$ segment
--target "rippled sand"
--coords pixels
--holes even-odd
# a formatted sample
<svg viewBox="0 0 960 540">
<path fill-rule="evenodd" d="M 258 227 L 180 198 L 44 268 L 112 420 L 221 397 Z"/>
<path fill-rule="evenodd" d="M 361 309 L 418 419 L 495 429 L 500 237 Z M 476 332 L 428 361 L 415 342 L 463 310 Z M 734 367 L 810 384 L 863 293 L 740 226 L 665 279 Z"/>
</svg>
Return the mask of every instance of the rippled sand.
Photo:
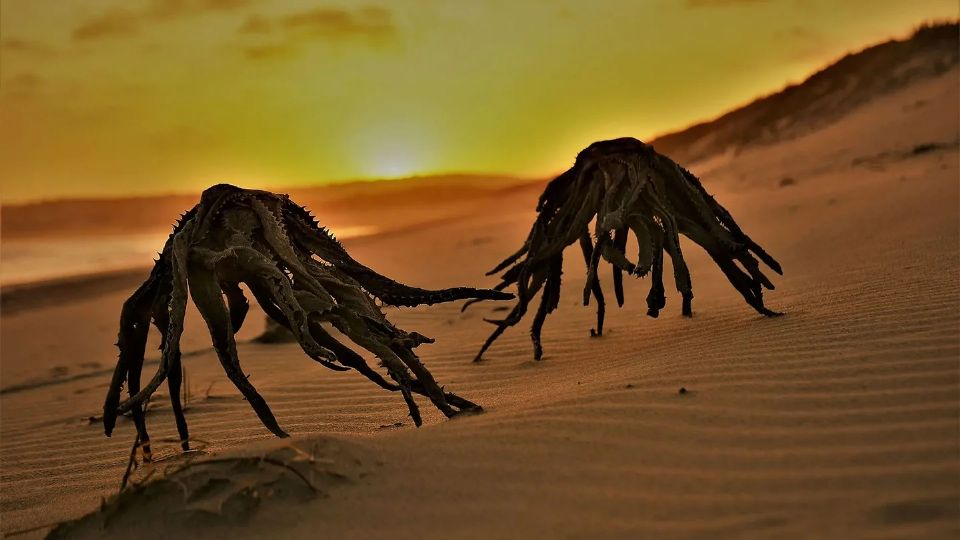
<svg viewBox="0 0 960 540">
<path fill-rule="evenodd" d="M 658 320 L 645 317 L 646 281 L 628 281 L 625 307 L 608 311 L 606 335 L 591 340 L 594 310 L 578 305 L 583 273 L 578 253 L 571 253 L 559 310 L 546 321 L 543 362 L 533 362 L 526 323 L 506 333 L 478 365 L 470 362 L 490 328 L 480 318 L 498 315 L 495 303 L 480 304 L 462 315 L 456 305 L 389 311 L 388 316 L 403 328 L 438 338 L 419 353 L 441 383 L 486 407 L 486 414 L 445 421 L 425 404 L 426 426 L 414 430 L 399 397 L 380 391 L 356 374 L 325 371 L 292 346 L 239 345 L 241 362 L 301 451 L 311 454 L 314 474 L 338 474 L 336 481 L 317 482 L 322 496 L 293 501 L 265 494 L 241 517 L 223 511 L 217 531 L 235 538 L 280 537 L 498 538 L 853 537 L 951 538 L 960 533 L 960 369 L 960 260 L 958 231 L 957 71 L 889 95 L 810 135 L 691 166 L 752 236 L 780 260 L 785 270 L 767 303 L 787 316 L 763 320 L 745 305 L 702 251 L 685 245 L 696 291 L 693 320 L 683 319 L 675 293 Z M 111 368 L 117 316 L 130 284 L 117 290 L 19 310 L 2 317 L 4 375 L 0 435 L 2 530 L 7 533 L 51 524 L 90 512 L 118 486 L 135 431 L 124 421 L 110 440 L 87 418 L 98 413 Z M 520 188 L 476 201 L 463 218 L 346 244 L 356 258 L 393 277 L 420 286 L 493 284 L 482 273 L 519 245 L 529 226 L 537 189 Z M 195 311 L 189 314 L 186 363 L 191 394 L 186 417 L 206 452 L 227 456 L 276 444 L 220 370 Z M 161 467 L 178 462 L 174 425 L 166 401 L 156 396 L 148 417 Z M 149 524 L 137 537 L 176 537 L 191 522 L 163 517 L 144 499 L 127 510 Z M 234 478 L 262 490 L 277 474 L 245 469 Z M 120 520 L 108 531 L 121 535 L 132 520 Z M 169 512 L 183 510 L 164 498 Z"/>
</svg>

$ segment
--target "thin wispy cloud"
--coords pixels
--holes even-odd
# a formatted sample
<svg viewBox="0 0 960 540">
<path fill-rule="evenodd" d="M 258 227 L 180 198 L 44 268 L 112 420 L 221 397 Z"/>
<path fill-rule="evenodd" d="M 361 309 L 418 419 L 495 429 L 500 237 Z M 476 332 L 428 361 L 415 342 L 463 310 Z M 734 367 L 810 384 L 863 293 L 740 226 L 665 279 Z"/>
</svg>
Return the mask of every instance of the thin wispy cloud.
<svg viewBox="0 0 960 540">
<path fill-rule="evenodd" d="M 238 33 L 243 34 L 267 34 L 271 32 L 273 28 L 273 23 L 268 19 L 260 15 L 253 15 L 248 17 L 238 30 Z"/>
<path fill-rule="evenodd" d="M 338 43 L 355 42 L 367 45 L 380 46 L 392 41 L 398 33 L 391 11 L 380 7 L 371 6 L 353 10 L 336 8 L 317 8 L 270 18 L 260 15 L 251 15 L 237 28 L 237 34 L 244 40 L 241 51 L 248 60 L 259 61 L 291 57 L 309 43 Z"/>
<path fill-rule="evenodd" d="M 45 82 L 44 78 L 33 72 L 21 72 L 11 77 L 4 79 L 0 85 L 1 90 L 0 97 L 4 98 L 29 99 L 37 95 L 41 90 Z"/>
<path fill-rule="evenodd" d="M 37 89 L 43 82 L 43 78 L 32 72 L 25 72 L 17 75 L 10 79 L 11 83 L 22 88 Z"/>
<path fill-rule="evenodd" d="M 252 0 L 154 0 L 146 9 L 143 14 L 148 17 L 172 19 L 180 18 L 213 11 L 227 12 L 246 7 L 252 4 Z"/>
<path fill-rule="evenodd" d="M 729 6 L 744 5 L 759 4 L 768 2 L 768 0 L 686 0 L 686 6 L 692 8 L 723 7 Z"/>
<path fill-rule="evenodd" d="M 253 0 L 153 0 L 142 10 L 136 11 L 123 8 L 112 9 L 88 19 L 74 29 L 72 36 L 75 41 L 94 40 L 104 38 L 136 35 L 144 25 L 154 22 L 175 20 L 211 12 L 229 12 L 251 5 Z"/>
<path fill-rule="evenodd" d="M 123 36 L 136 34 L 139 30 L 141 19 L 140 14 L 124 9 L 119 8 L 105 12 L 82 23 L 73 31 L 72 38 L 76 41 L 83 41 L 99 39 L 109 37 Z"/>
<path fill-rule="evenodd" d="M 12 38 L 0 41 L 0 50 L 7 53 L 11 53 L 29 55 L 46 56 L 54 54 L 54 50 L 50 47 L 40 42 L 22 39 Z"/>
<path fill-rule="evenodd" d="M 296 48 L 292 44 L 286 43 L 274 44 L 248 46 L 243 48 L 243 53 L 244 57 L 250 60 L 256 61 L 273 60 L 292 56 L 296 52 Z"/>
<path fill-rule="evenodd" d="M 321 8 L 289 15 L 282 18 L 280 22 L 285 29 L 298 33 L 299 35 L 327 40 L 365 39 L 378 40 L 393 36 L 396 30 L 392 18 L 392 14 L 385 9 L 377 7 L 367 7 L 354 11 L 330 8 Z"/>
</svg>

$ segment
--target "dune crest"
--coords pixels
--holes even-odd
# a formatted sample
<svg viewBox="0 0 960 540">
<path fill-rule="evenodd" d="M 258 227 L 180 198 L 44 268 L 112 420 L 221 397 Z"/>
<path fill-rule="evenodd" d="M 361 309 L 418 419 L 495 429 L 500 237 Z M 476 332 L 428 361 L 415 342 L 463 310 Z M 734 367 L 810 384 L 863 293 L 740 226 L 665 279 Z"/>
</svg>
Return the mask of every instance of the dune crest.
<svg viewBox="0 0 960 540">
<path fill-rule="evenodd" d="M 732 149 L 738 152 L 746 147 L 786 141 L 814 131 L 838 120 L 863 105 L 907 86 L 942 75 L 957 66 L 960 56 L 957 45 L 960 40 L 960 27 L 955 23 L 940 23 L 918 28 L 908 39 L 887 41 L 847 55 L 809 77 L 801 83 L 788 86 L 781 91 L 754 101 L 712 120 L 697 124 L 680 131 L 660 136 L 650 143 L 680 163 L 692 163 Z"/>
</svg>

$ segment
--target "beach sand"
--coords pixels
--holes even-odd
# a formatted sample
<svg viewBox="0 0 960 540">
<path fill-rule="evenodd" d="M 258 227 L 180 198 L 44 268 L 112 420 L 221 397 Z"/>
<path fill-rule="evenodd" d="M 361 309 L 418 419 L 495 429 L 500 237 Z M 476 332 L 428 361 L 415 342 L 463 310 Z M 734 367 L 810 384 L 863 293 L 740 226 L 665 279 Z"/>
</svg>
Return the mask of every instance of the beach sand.
<svg viewBox="0 0 960 540">
<path fill-rule="evenodd" d="M 251 312 L 238 349 L 242 365 L 294 440 L 274 441 L 221 371 L 198 313 L 189 311 L 185 344 L 190 396 L 186 415 L 197 447 L 218 457 L 276 452 L 294 457 L 321 493 L 303 495 L 287 470 L 247 464 L 226 474 L 222 493 L 193 493 L 186 503 L 152 493 L 128 502 L 102 533 L 93 519 L 75 533 L 169 539 L 191 533 L 236 538 L 521 538 L 667 538 L 682 537 L 955 538 L 960 532 L 960 245 L 958 215 L 958 73 L 956 69 L 872 101 L 814 133 L 689 165 L 751 236 L 781 261 L 785 271 L 766 303 L 786 316 L 766 320 L 747 307 L 707 256 L 690 242 L 684 245 L 696 293 L 693 319 L 681 318 L 678 295 L 668 286 L 668 304 L 658 320 L 645 317 L 647 280 L 627 280 L 625 307 L 609 307 L 604 337 L 589 338 L 595 309 L 579 304 L 584 272 L 577 247 L 569 248 L 561 306 L 546 322 L 543 361 L 533 362 L 527 320 L 505 334 L 477 364 L 470 361 L 492 327 L 482 321 L 509 303 L 482 303 L 461 314 L 459 305 L 387 310 L 390 321 L 438 340 L 417 350 L 441 385 L 483 405 L 486 413 L 447 421 L 421 399 L 426 425 L 415 430 L 402 401 L 354 373 L 329 372 L 306 358 L 296 345 L 261 345 L 248 341 L 264 327 L 259 312 Z M 96 420 L 115 359 L 116 326 L 120 306 L 140 278 L 126 271 L 81 294 L 70 287 L 44 289 L 42 302 L 19 290 L 21 305 L 2 314 L 3 347 L 0 506 L 4 534 L 38 528 L 19 537 L 41 537 L 56 523 L 95 511 L 103 498 L 116 493 L 134 436 L 133 424 L 123 418 L 109 440 Z M 399 281 L 422 287 L 494 285 L 483 273 L 519 246 L 528 231 L 540 185 L 480 195 L 459 216 L 430 222 L 429 204 L 421 205 L 423 225 L 345 243 L 356 259 Z M 135 481 L 183 462 L 164 388 L 153 397 L 148 417 L 158 462 L 135 472 Z M 182 510 L 216 509 L 202 533 Z M 248 505 L 237 510 L 224 494 L 244 491 Z M 157 368 L 155 335 L 145 372 Z"/>
</svg>

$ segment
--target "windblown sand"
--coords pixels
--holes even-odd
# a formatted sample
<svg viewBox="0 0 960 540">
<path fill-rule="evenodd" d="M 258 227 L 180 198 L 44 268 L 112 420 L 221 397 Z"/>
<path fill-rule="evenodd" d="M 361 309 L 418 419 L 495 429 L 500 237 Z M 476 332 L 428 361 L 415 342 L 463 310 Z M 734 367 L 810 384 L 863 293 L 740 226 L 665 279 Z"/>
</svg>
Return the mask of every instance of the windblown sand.
<svg viewBox="0 0 960 540">
<path fill-rule="evenodd" d="M 210 488 L 174 497 L 156 489 L 115 508 L 104 532 L 94 519 L 74 533 L 173 538 L 202 526 L 229 537 L 497 538 L 504 537 L 619 538 L 725 537 L 953 538 L 960 534 L 960 239 L 958 235 L 958 75 L 956 70 L 869 103 L 831 126 L 794 140 L 690 165 L 753 238 L 779 258 L 786 272 L 766 299 L 786 316 L 764 320 L 747 307 L 704 253 L 691 243 L 684 246 L 694 279 L 694 319 L 681 318 L 679 298 L 668 289 L 668 307 L 656 321 L 645 316 L 646 280 L 628 280 L 625 307 L 609 309 L 604 337 L 590 339 L 595 308 L 579 305 L 584 272 L 577 247 L 569 249 L 561 307 L 546 321 L 543 362 L 533 362 L 527 321 L 506 333 L 477 365 L 470 361 L 491 328 L 480 319 L 502 316 L 501 303 L 481 303 L 461 315 L 458 304 L 387 312 L 398 326 L 438 338 L 418 351 L 442 385 L 484 405 L 486 414 L 446 421 L 421 399 L 427 425 L 414 430 L 400 397 L 381 391 L 356 373 L 333 373 L 308 360 L 295 345 L 266 346 L 245 342 L 239 346 L 240 361 L 295 442 L 274 441 L 221 371 L 197 312 L 189 312 L 185 363 L 191 388 L 187 416 L 196 446 L 217 457 L 285 451 L 302 457 L 321 494 L 296 497 L 297 480 L 264 464 L 210 475 Z M 111 291 L 24 306 L 2 316 L 2 529 L 5 534 L 40 527 L 23 537 L 44 535 L 51 524 L 90 513 L 118 487 L 135 431 L 123 420 L 110 440 L 89 417 L 98 414 L 112 365 L 118 308 L 132 288 L 129 277 Z M 392 277 L 416 286 L 493 285 L 482 273 L 519 246 L 528 229 L 539 189 L 526 187 L 479 199 L 463 218 L 346 244 L 356 258 Z M 135 481 L 182 463 L 168 402 L 157 394 L 147 417 L 161 462 L 137 471 Z M 262 329 L 262 315 L 252 312 L 240 338 L 248 339 Z M 156 369 L 157 351 L 151 349 L 146 372 Z"/>
</svg>

